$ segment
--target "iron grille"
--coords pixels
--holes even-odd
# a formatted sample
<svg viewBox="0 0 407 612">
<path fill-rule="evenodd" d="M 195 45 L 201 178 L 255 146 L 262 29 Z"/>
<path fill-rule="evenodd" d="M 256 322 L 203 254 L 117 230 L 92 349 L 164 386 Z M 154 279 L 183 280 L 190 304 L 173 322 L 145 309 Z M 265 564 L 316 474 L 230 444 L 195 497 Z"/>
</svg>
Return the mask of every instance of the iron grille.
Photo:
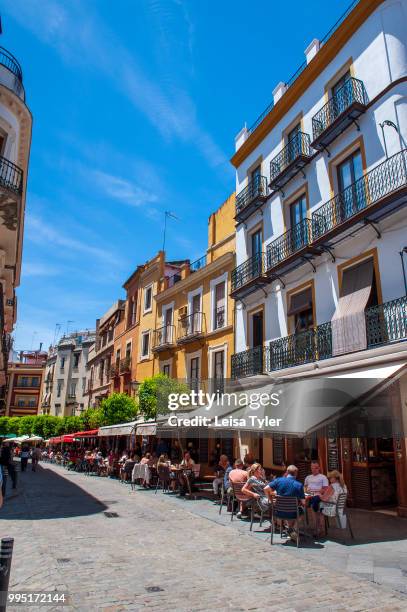
<svg viewBox="0 0 407 612">
<path fill-rule="evenodd" d="M 251 203 L 255 200 L 260 197 L 266 197 L 268 189 L 267 182 L 267 178 L 259 175 L 249 182 L 247 186 L 236 196 L 236 216 Z"/>
<path fill-rule="evenodd" d="M 402 340 L 407 338 L 407 296 L 402 297 L 370 308 L 366 311 L 366 322 L 368 345 L 369 348 L 393 342 Z"/>
<path fill-rule="evenodd" d="M 264 350 L 262 346 L 258 346 L 232 355 L 231 362 L 231 366 L 232 378 L 236 379 L 263 373 L 264 355 Z"/>
<path fill-rule="evenodd" d="M 365 88 L 362 81 L 353 77 L 349 77 L 344 83 L 325 105 L 316 113 L 312 119 L 313 140 L 315 140 L 355 103 L 366 105 L 367 99 Z"/>
<path fill-rule="evenodd" d="M 192 263 L 190 265 L 190 272 L 195 272 L 206 266 L 207 262 L 207 256 L 205 255 L 203 256 Z"/>
<path fill-rule="evenodd" d="M 174 285 L 182 279 L 181 275 L 178 273 L 176 273 L 168 277 L 167 278 L 167 287 L 170 288 L 174 286 Z"/>
<path fill-rule="evenodd" d="M 266 257 L 265 253 L 258 253 L 247 260 L 232 271 L 231 278 L 231 282 L 232 292 L 242 287 L 249 282 L 261 276 L 266 271 Z"/>
<path fill-rule="evenodd" d="M 122 359 L 121 358 L 119 367 L 120 373 L 121 375 L 130 371 L 131 363 L 131 357 L 126 357 Z"/>
<path fill-rule="evenodd" d="M 23 175 L 23 171 L 16 165 L 0 155 L 0 185 L 16 193 L 21 193 L 23 181 L 22 180 Z"/>
<path fill-rule="evenodd" d="M 332 356 L 332 340 L 331 323 L 328 322 L 306 331 L 280 338 L 270 342 L 267 352 L 267 371 L 271 371 L 283 369 L 290 367 L 328 358 Z"/>
<path fill-rule="evenodd" d="M 173 343 L 175 339 L 175 326 L 171 325 L 167 325 L 162 327 L 155 330 L 153 340 L 153 349 L 168 345 Z"/>
<path fill-rule="evenodd" d="M 285 170 L 293 164 L 301 157 L 309 157 L 311 154 L 310 137 L 308 133 L 298 132 L 295 137 L 293 137 L 278 155 L 273 158 L 270 163 L 270 181 L 271 183 L 277 179 Z"/>
<path fill-rule="evenodd" d="M 270 269 L 288 258 L 293 254 L 300 250 L 311 242 L 312 238 L 312 234 L 311 230 L 312 224 L 310 219 L 303 219 L 302 221 L 294 226 L 268 245 L 267 250 L 267 268 Z"/>
<path fill-rule="evenodd" d="M 179 340 L 204 333 L 204 313 L 200 312 L 196 312 L 189 315 L 184 316 L 179 319 L 178 328 L 178 340 Z"/>
<path fill-rule="evenodd" d="M 407 185 L 407 151 L 406 149 L 389 158 L 367 173 L 318 209 L 312 215 L 312 229 L 313 239 L 316 240 L 355 215 L 362 210 L 375 203 L 398 189 Z"/>
<path fill-rule="evenodd" d="M 8 51 L 4 48 L 0 46 L 0 63 L 13 73 L 18 79 L 22 83 L 23 79 L 22 70 L 20 65 L 16 58 Z"/>
<path fill-rule="evenodd" d="M 224 327 L 225 325 L 225 307 L 223 306 L 215 309 L 214 317 L 215 321 L 214 329 L 218 329 Z"/>
</svg>

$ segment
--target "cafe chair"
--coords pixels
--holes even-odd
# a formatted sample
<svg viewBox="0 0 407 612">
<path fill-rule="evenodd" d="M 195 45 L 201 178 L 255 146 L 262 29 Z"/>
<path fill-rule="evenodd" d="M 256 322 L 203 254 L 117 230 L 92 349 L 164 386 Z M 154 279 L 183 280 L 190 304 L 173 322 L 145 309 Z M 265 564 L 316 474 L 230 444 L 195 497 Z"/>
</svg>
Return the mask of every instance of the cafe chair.
<svg viewBox="0 0 407 612">
<path fill-rule="evenodd" d="M 170 477 L 170 470 L 169 466 L 160 465 L 157 469 L 157 481 L 155 489 L 155 494 L 156 494 L 159 486 L 161 485 L 164 493 L 169 491 Z"/>
<path fill-rule="evenodd" d="M 262 527 L 263 519 L 266 514 L 270 515 L 271 508 L 264 509 L 259 503 L 256 499 L 254 499 L 252 504 L 251 505 L 251 516 L 250 531 L 253 531 L 252 530 L 254 519 L 255 514 L 259 514 L 260 518 L 259 527 Z"/>
<path fill-rule="evenodd" d="M 231 522 L 233 519 L 235 512 L 236 505 L 240 505 L 238 504 L 242 501 L 245 507 L 246 505 L 246 509 L 251 509 L 252 501 L 253 503 L 253 498 L 249 497 L 242 493 L 242 488 L 247 483 L 232 483 L 232 488 L 233 492 L 232 499 L 232 505 Z"/>
<path fill-rule="evenodd" d="M 271 507 L 271 536 L 270 543 L 273 544 L 274 526 L 275 521 L 279 521 L 280 529 L 280 539 L 282 536 L 283 531 L 282 527 L 283 521 L 289 520 L 294 521 L 296 534 L 296 541 L 297 549 L 299 546 L 299 520 L 300 516 L 298 498 L 290 496 L 276 496 L 274 502 Z M 287 513 L 294 514 L 296 518 L 292 519 L 287 519 L 284 515 Z"/>
<path fill-rule="evenodd" d="M 336 520 L 336 524 L 337 528 L 342 529 L 348 528 L 352 539 L 354 539 L 354 536 L 346 506 L 347 498 L 347 493 L 340 493 L 336 502 L 323 502 L 325 506 L 330 506 L 334 507 L 335 511 L 334 516 Z M 332 514 L 324 514 L 324 508 L 322 511 L 325 521 L 325 530 L 328 535 L 328 529 L 330 525 L 329 520 L 332 516 Z"/>
<path fill-rule="evenodd" d="M 226 491 L 224 486 L 224 482 L 222 480 L 221 490 L 221 494 L 219 510 L 219 514 L 221 514 L 224 503 L 226 499 L 226 508 L 228 509 L 230 506 L 231 500 L 234 494 Z"/>
</svg>

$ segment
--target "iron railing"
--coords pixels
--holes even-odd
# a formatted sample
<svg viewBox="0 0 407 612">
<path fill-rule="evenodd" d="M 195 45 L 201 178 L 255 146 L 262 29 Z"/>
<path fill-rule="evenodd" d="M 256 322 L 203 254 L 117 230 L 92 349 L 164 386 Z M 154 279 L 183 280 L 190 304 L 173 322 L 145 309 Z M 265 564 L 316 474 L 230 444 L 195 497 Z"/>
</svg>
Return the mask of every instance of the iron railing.
<svg viewBox="0 0 407 612">
<path fill-rule="evenodd" d="M 190 272 L 195 272 L 206 266 L 207 262 L 207 256 L 205 255 L 190 264 Z"/>
<path fill-rule="evenodd" d="M 19 63 L 15 57 L 8 51 L 4 48 L 0 46 L 0 63 L 13 73 L 18 79 L 22 84 L 23 78 L 22 70 Z"/>
<path fill-rule="evenodd" d="M 284 171 L 300 157 L 309 157 L 311 154 L 310 135 L 299 131 L 287 144 L 278 155 L 273 158 L 270 163 L 270 181 L 271 183 L 277 179 Z"/>
<path fill-rule="evenodd" d="M 130 372 L 131 364 L 131 357 L 124 357 L 126 358 L 121 359 L 119 365 L 119 370 L 120 374 L 124 374 Z"/>
<path fill-rule="evenodd" d="M 367 105 L 367 97 L 363 81 L 350 76 L 339 89 L 336 94 L 332 96 L 328 102 L 316 113 L 312 119 L 313 140 L 315 140 L 355 103 Z"/>
<path fill-rule="evenodd" d="M 120 370 L 120 362 L 116 362 L 116 363 L 110 365 L 109 371 L 109 375 L 111 379 L 113 379 L 119 376 Z"/>
<path fill-rule="evenodd" d="M 267 268 L 270 269 L 277 265 L 288 258 L 293 254 L 300 250 L 311 242 L 312 238 L 312 224 L 310 219 L 303 219 L 302 221 L 270 243 L 267 248 Z"/>
<path fill-rule="evenodd" d="M 172 344 L 175 342 L 175 326 L 169 324 L 155 330 L 154 329 L 153 340 L 153 344 L 152 346 L 153 350 L 158 348 Z"/>
<path fill-rule="evenodd" d="M 268 191 L 267 178 L 263 176 L 257 176 L 252 180 L 250 180 L 248 184 L 236 197 L 236 216 L 251 203 L 255 200 L 260 197 L 265 197 Z"/>
<path fill-rule="evenodd" d="M 330 321 L 306 331 L 273 340 L 267 348 L 258 347 L 233 355 L 231 360 L 232 368 L 232 378 L 237 378 L 284 369 L 333 357 L 332 342 L 332 329 Z M 366 309 L 365 316 L 367 343 L 367 348 L 373 348 L 378 346 L 400 341 L 407 341 L 407 295 L 403 297 Z"/>
<path fill-rule="evenodd" d="M 232 271 L 231 278 L 231 286 L 232 292 L 242 287 L 246 284 L 264 274 L 267 268 L 266 254 L 262 252 L 253 256 L 237 267 Z"/>
<path fill-rule="evenodd" d="M 366 323 L 368 343 L 369 348 L 406 339 L 407 339 L 407 296 L 402 297 L 367 309 L 366 314 Z"/>
<path fill-rule="evenodd" d="M 320 41 L 321 46 L 327 42 L 359 2 L 361 0 L 353 0 L 346 10 Z M 248 131 L 251 133 L 255 130 L 274 107 L 274 101 L 272 101 L 262 113 L 261 113 L 250 127 Z M 299 67 L 285 83 L 287 88 L 291 87 L 297 79 L 307 67 L 307 62 L 303 61 Z"/>
<path fill-rule="evenodd" d="M 200 334 L 204 333 L 204 327 L 205 317 L 204 313 L 200 312 L 196 312 L 180 318 L 178 324 L 178 340 L 182 340 L 192 336 L 200 335 Z"/>
<path fill-rule="evenodd" d="M 224 327 L 226 323 L 225 318 L 225 308 L 223 305 L 222 307 L 216 308 L 214 312 L 214 329 L 216 330 Z"/>
<path fill-rule="evenodd" d="M 240 378 L 263 373 L 264 363 L 264 350 L 262 346 L 258 346 L 232 355 L 231 360 L 231 366 L 232 378 Z"/>
<path fill-rule="evenodd" d="M 20 194 L 22 190 L 23 180 L 23 173 L 22 169 L 4 157 L 0 156 L 0 185 L 16 193 Z"/>
<path fill-rule="evenodd" d="M 387 159 L 323 205 L 312 214 L 312 232 L 314 241 L 321 237 L 333 229 L 354 216 L 362 210 L 375 203 L 402 187 L 407 185 L 407 148 Z"/>
<path fill-rule="evenodd" d="M 171 288 L 172 287 L 178 282 L 182 279 L 181 274 L 177 272 L 168 277 L 167 278 L 167 288 Z"/>
</svg>

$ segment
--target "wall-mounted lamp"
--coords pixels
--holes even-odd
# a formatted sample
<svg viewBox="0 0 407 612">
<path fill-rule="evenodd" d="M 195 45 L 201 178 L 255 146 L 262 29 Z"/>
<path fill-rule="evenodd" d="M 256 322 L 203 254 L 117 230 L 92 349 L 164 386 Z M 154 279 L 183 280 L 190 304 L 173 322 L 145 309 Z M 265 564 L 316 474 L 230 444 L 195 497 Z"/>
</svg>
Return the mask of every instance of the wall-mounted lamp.
<svg viewBox="0 0 407 612">
<path fill-rule="evenodd" d="M 383 141 L 385 150 L 386 158 L 388 158 L 388 155 L 387 146 L 384 128 L 385 126 L 390 127 L 392 127 L 398 134 L 398 128 L 395 123 L 390 120 L 384 120 L 383 122 L 379 124 L 382 130 Z"/>
</svg>

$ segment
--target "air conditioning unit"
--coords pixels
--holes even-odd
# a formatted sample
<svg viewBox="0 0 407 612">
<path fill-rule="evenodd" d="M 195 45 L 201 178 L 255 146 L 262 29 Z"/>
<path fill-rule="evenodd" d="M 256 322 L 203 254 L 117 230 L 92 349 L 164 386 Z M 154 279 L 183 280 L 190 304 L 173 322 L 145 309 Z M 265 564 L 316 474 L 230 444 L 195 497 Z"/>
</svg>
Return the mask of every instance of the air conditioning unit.
<svg viewBox="0 0 407 612">
<path fill-rule="evenodd" d="M 187 306 L 185 306 L 179 309 L 179 318 L 183 318 L 187 316 L 188 309 Z"/>
</svg>

